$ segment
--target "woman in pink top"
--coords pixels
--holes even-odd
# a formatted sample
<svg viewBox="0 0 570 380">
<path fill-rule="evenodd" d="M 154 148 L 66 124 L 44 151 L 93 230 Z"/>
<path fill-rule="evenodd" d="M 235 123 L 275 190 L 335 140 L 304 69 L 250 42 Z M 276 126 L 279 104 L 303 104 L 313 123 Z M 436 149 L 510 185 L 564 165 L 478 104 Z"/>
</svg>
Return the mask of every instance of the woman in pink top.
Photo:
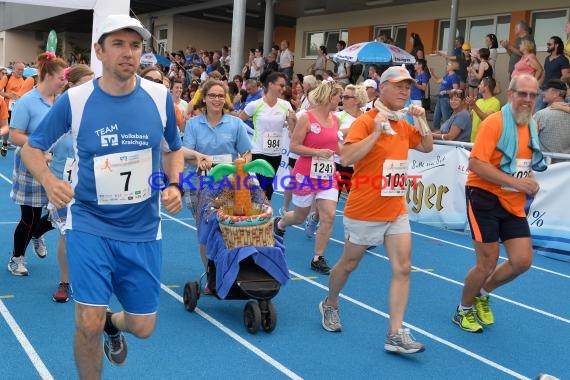
<svg viewBox="0 0 570 380">
<path fill-rule="evenodd" d="M 519 61 L 515 64 L 514 69 L 511 76 L 511 79 L 516 77 L 522 74 L 529 74 L 533 76 L 540 82 L 544 73 L 543 67 L 542 66 L 536 57 L 536 48 L 534 42 L 527 40 L 523 40 L 521 43 L 520 50 L 523 55 Z"/>
<path fill-rule="evenodd" d="M 274 229 L 276 234 L 283 236 L 287 226 L 300 224 L 304 222 L 311 208 L 312 203 L 316 201 L 316 207 L 319 214 L 320 223 L 316 236 L 314 255 L 311 261 L 311 269 L 323 274 L 329 274 L 330 269 L 324 257 L 324 253 L 331 234 L 336 211 L 338 192 L 334 160 L 334 153 L 339 151 L 338 120 L 333 114 L 340 100 L 340 96 L 343 90 L 340 85 L 330 82 L 323 82 L 309 94 L 309 102 L 315 106 L 299 118 L 291 137 L 290 150 L 300 155 L 292 172 L 292 178 L 289 186 L 293 191 L 293 198 L 294 210 L 288 212 L 282 217 L 275 218 Z"/>
</svg>

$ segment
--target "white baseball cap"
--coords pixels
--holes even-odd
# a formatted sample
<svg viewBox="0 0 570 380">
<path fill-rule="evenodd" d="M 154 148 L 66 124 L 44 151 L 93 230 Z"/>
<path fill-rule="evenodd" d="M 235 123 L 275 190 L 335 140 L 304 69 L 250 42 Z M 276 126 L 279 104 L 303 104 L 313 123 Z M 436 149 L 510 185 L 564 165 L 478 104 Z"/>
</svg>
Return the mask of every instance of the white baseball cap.
<svg viewBox="0 0 570 380">
<path fill-rule="evenodd" d="M 377 90 L 377 83 L 375 80 L 371 79 L 367 79 L 362 82 L 362 85 L 366 88 L 372 87 L 373 88 L 376 90 Z"/>
<path fill-rule="evenodd" d="M 400 82 L 406 80 L 413 81 L 413 79 L 408 71 L 405 67 L 401 66 L 392 66 L 385 70 L 382 74 L 380 78 L 380 84 L 381 84 L 387 81 L 394 83 Z"/>
<path fill-rule="evenodd" d="M 135 31 L 141 36 L 143 40 L 147 40 L 151 37 L 151 33 L 147 30 L 144 27 L 139 20 L 136 19 L 124 14 L 114 14 L 106 17 L 101 24 L 97 30 L 96 37 L 97 42 L 104 34 L 112 33 L 119 30 L 126 29 L 130 29 Z"/>
</svg>

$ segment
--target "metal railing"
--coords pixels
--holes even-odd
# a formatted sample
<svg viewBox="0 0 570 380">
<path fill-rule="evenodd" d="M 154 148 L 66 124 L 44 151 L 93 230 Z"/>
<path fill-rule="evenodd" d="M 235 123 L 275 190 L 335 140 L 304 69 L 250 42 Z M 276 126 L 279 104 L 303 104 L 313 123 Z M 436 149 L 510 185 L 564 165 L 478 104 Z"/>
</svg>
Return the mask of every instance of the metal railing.
<svg viewBox="0 0 570 380">
<path fill-rule="evenodd" d="M 545 157 L 546 164 L 550 164 L 551 159 L 570 161 L 570 154 L 557 153 L 551 152 L 542 152 Z M 473 143 L 469 143 L 456 141 L 441 141 L 437 140 L 439 141 L 434 141 L 435 144 L 440 145 L 446 145 L 451 146 L 462 147 L 470 151 L 473 146 Z"/>
</svg>

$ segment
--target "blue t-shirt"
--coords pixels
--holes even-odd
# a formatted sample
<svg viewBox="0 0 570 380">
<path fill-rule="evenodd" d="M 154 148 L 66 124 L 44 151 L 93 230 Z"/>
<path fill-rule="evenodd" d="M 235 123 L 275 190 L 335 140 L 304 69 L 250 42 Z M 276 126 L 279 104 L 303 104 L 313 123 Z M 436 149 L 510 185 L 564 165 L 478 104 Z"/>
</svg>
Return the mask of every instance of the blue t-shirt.
<svg viewBox="0 0 570 380">
<path fill-rule="evenodd" d="M 20 156 L 21 147 L 18 147 L 15 153 L 11 197 L 14 202 L 20 205 L 26 205 L 34 207 L 40 207 L 47 204 L 47 196 L 42 186 L 32 175 L 28 170 Z M 46 102 L 37 90 L 37 88 L 33 88 L 23 96 L 16 102 L 11 116 L 10 127 L 22 131 L 28 136 L 33 133 L 52 106 Z"/>
<path fill-rule="evenodd" d="M 150 186 L 150 175 L 161 171 L 162 151 L 169 149 L 173 151 L 180 149 L 181 145 L 172 98 L 165 86 L 149 81 L 143 81 L 137 76 L 135 89 L 131 93 L 121 96 L 112 96 L 101 90 L 97 79 L 70 89 L 60 97 L 27 142 L 34 148 L 46 150 L 56 142 L 61 136 L 70 131 L 76 151 L 76 165 L 71 179 L 75 195 L 70 206 L 66 228 L 120 241 L 143 242 L 161 239 L 160 214 L 160 195 L 157 186 Z"/>
<path fill-rule="evenodd" d="M 231 115 L 225 114 L 215 128 L 212 128 L 208 122 L 205 113 L 192 118 L 187 121 L 183 141 L 184 146 L 191 149 L 207 155 L 218 155 L 231 154 L 233 161 L 237 158 L 238 154 L 242 154 L 252 149 L 252 145 L 246 131 L 246 127 L 241 119 Z M 188 169 L 194 173 L 197 167 L 193 166 Z"/>
<path fill-rule="evenodd" d="M 73 138 L 71 133 L 67 133 L 61 138 L 56 142 L 52 149 L 52 160 L 49 165 L 51 171 L 57 178 L 62 179 L 69 182 L 71 181 L 71 173 L 64 173 L 65 165 L 67 160 L 75 158 L 73 147 Z"/>
<path fill-rule="evenodd" d="M 415 86 L 413 86 L 412 85 L 410 98 L 413 100 L 422 100 L 425 96 L 425 91 L 420 89 Z M 414 79 L 416 83 L 421 84 L 425 84 L 429 82 L 429 77 L 427 73 L 423 72 L 421 73 L 416 75 Z"/>
<path fill-rule="evenodd" d="M 562 70 L 570 68 L 570 64 L 568 58 L 563 54 L 562 54 L 550 61 L 550 56 L 546 56 L 544 64 L 544 74 L 543 83 L 547 83 L 550 79 L 560 79 L 562 75 Z"/>
<path fill-rule="evenodd" d="M 444 76 L 440 85 L 439 91 L 448 91 L 453 89 L 453 85 L 455 84 L 459 85 L 460 81 L 460 78 L 455 72 L 450 74 L 449 73 Z M 450 96 L 448 94 L 444 95 L 441 95 L 437 94 L 442 97 L 446 97 Z"/>
<path fill-rule="evenodd" d="M 15 103 L 10 122 L 10 127 L 24 131 L 28 135 L 32 134 L 37 128 L 39 124 L 51 107 L 51 105 L 45 101 L 35 87 L 24 95 Z"/>
</svg>

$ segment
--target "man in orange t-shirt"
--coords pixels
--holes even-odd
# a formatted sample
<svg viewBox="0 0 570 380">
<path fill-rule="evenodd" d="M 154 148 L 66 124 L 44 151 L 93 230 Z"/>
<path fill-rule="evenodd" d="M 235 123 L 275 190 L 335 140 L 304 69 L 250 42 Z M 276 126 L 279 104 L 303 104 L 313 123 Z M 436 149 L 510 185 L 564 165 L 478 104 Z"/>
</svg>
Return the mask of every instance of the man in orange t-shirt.
<svg viewBox="0 0 570 380">
<path fill-rule="evenodd" d="M 380 97 L 376 100 L 373 108 L 355 120 L 350 129 L 341 152 L 341 165 L 346 166 L 354 164 L 354 172 L 351 183 L 351 189 L 344 212 L 345 243 L 343 255 L 330 272 L 328 297 L 319 304 L 323 328 L 328 331 L 341 331 L 341 325 L 338 310 L 339 295 L 350 274 L 357 266 L 369 246 L 383 245 L 390 259 L 392 270 L 392 279 L 389 294 L 390 321 L 384 347 L 386 351 L 408 354 L 424 351 L 424 346 L 412 338 L 408 329 L 401 328 L 408 298 L 411 250 L 411 231 L 404 198 L 406 186 L 409 148 L 429 153 L 433 147 L 433 140 L 425 119 L 425 112 L 423 108 L 411 105 L 409 111 L 417 120 L 417 130 L 394 111 L 400 111 L 409 99 L 413 80 L 405 68 L 394 66 L 387 69 L 380 78 Z"/>
<path fill-rule="evenodd" d="M 538 193 L 540 187 L 533 174 L 531 164 L 534 152 L 529 146 L 531 135 L 529 123 L 531 119 L 539 86 L 535 78 L 529 75 L 521 75 L 511 81 L 507 94 L 516 129 L 517 147 L 515 172 L 510 174 L 500 169 L 503 155 L 497 146 L 500 142 L 503 129 L 503 111 L 497 112 L 487 117 L 480 125 L 469 160 L 469 173 L 466 184 L 467 212 L 476 255 L 476 263 L 467 274 L 464 284 L 461 301 L 453 317 L 453 321 L 462 329 L 469 332 L 483 332 L 483 325 L 494 324 L 494 317 L 489 305 L 489 292 L 511 281 L 529 268 L 532 262 L 532 245 L 529 226 L 524 209 L 527 195 L 533 197 Z M 508 260 L 497 267 L 499 252 L 499 241 L 503 242 L 507 252 Z"/>
<path fill-rule="evenodd" d="M 7 155 L 8 147 L 8 142 L 7 142 L 9 131 L 8 116 L 8 112 L 7 107 L 2 97 L 0 97 L 0 137 L 1 143 L 0 150 L 0 154 L 3 158 Z"/>
<path fill-rule="evenodd" d="M 0 96 L 3 97 L 7 107 L 10 115 L 14 104 L 19 98 L 18 93 L 24 83 L 23 72 L 25 67 L 22 62 L 18 62 L 14 64 L 14 70 L 10 76 L 3 76 L 0 80 Z"/>
</svg>

